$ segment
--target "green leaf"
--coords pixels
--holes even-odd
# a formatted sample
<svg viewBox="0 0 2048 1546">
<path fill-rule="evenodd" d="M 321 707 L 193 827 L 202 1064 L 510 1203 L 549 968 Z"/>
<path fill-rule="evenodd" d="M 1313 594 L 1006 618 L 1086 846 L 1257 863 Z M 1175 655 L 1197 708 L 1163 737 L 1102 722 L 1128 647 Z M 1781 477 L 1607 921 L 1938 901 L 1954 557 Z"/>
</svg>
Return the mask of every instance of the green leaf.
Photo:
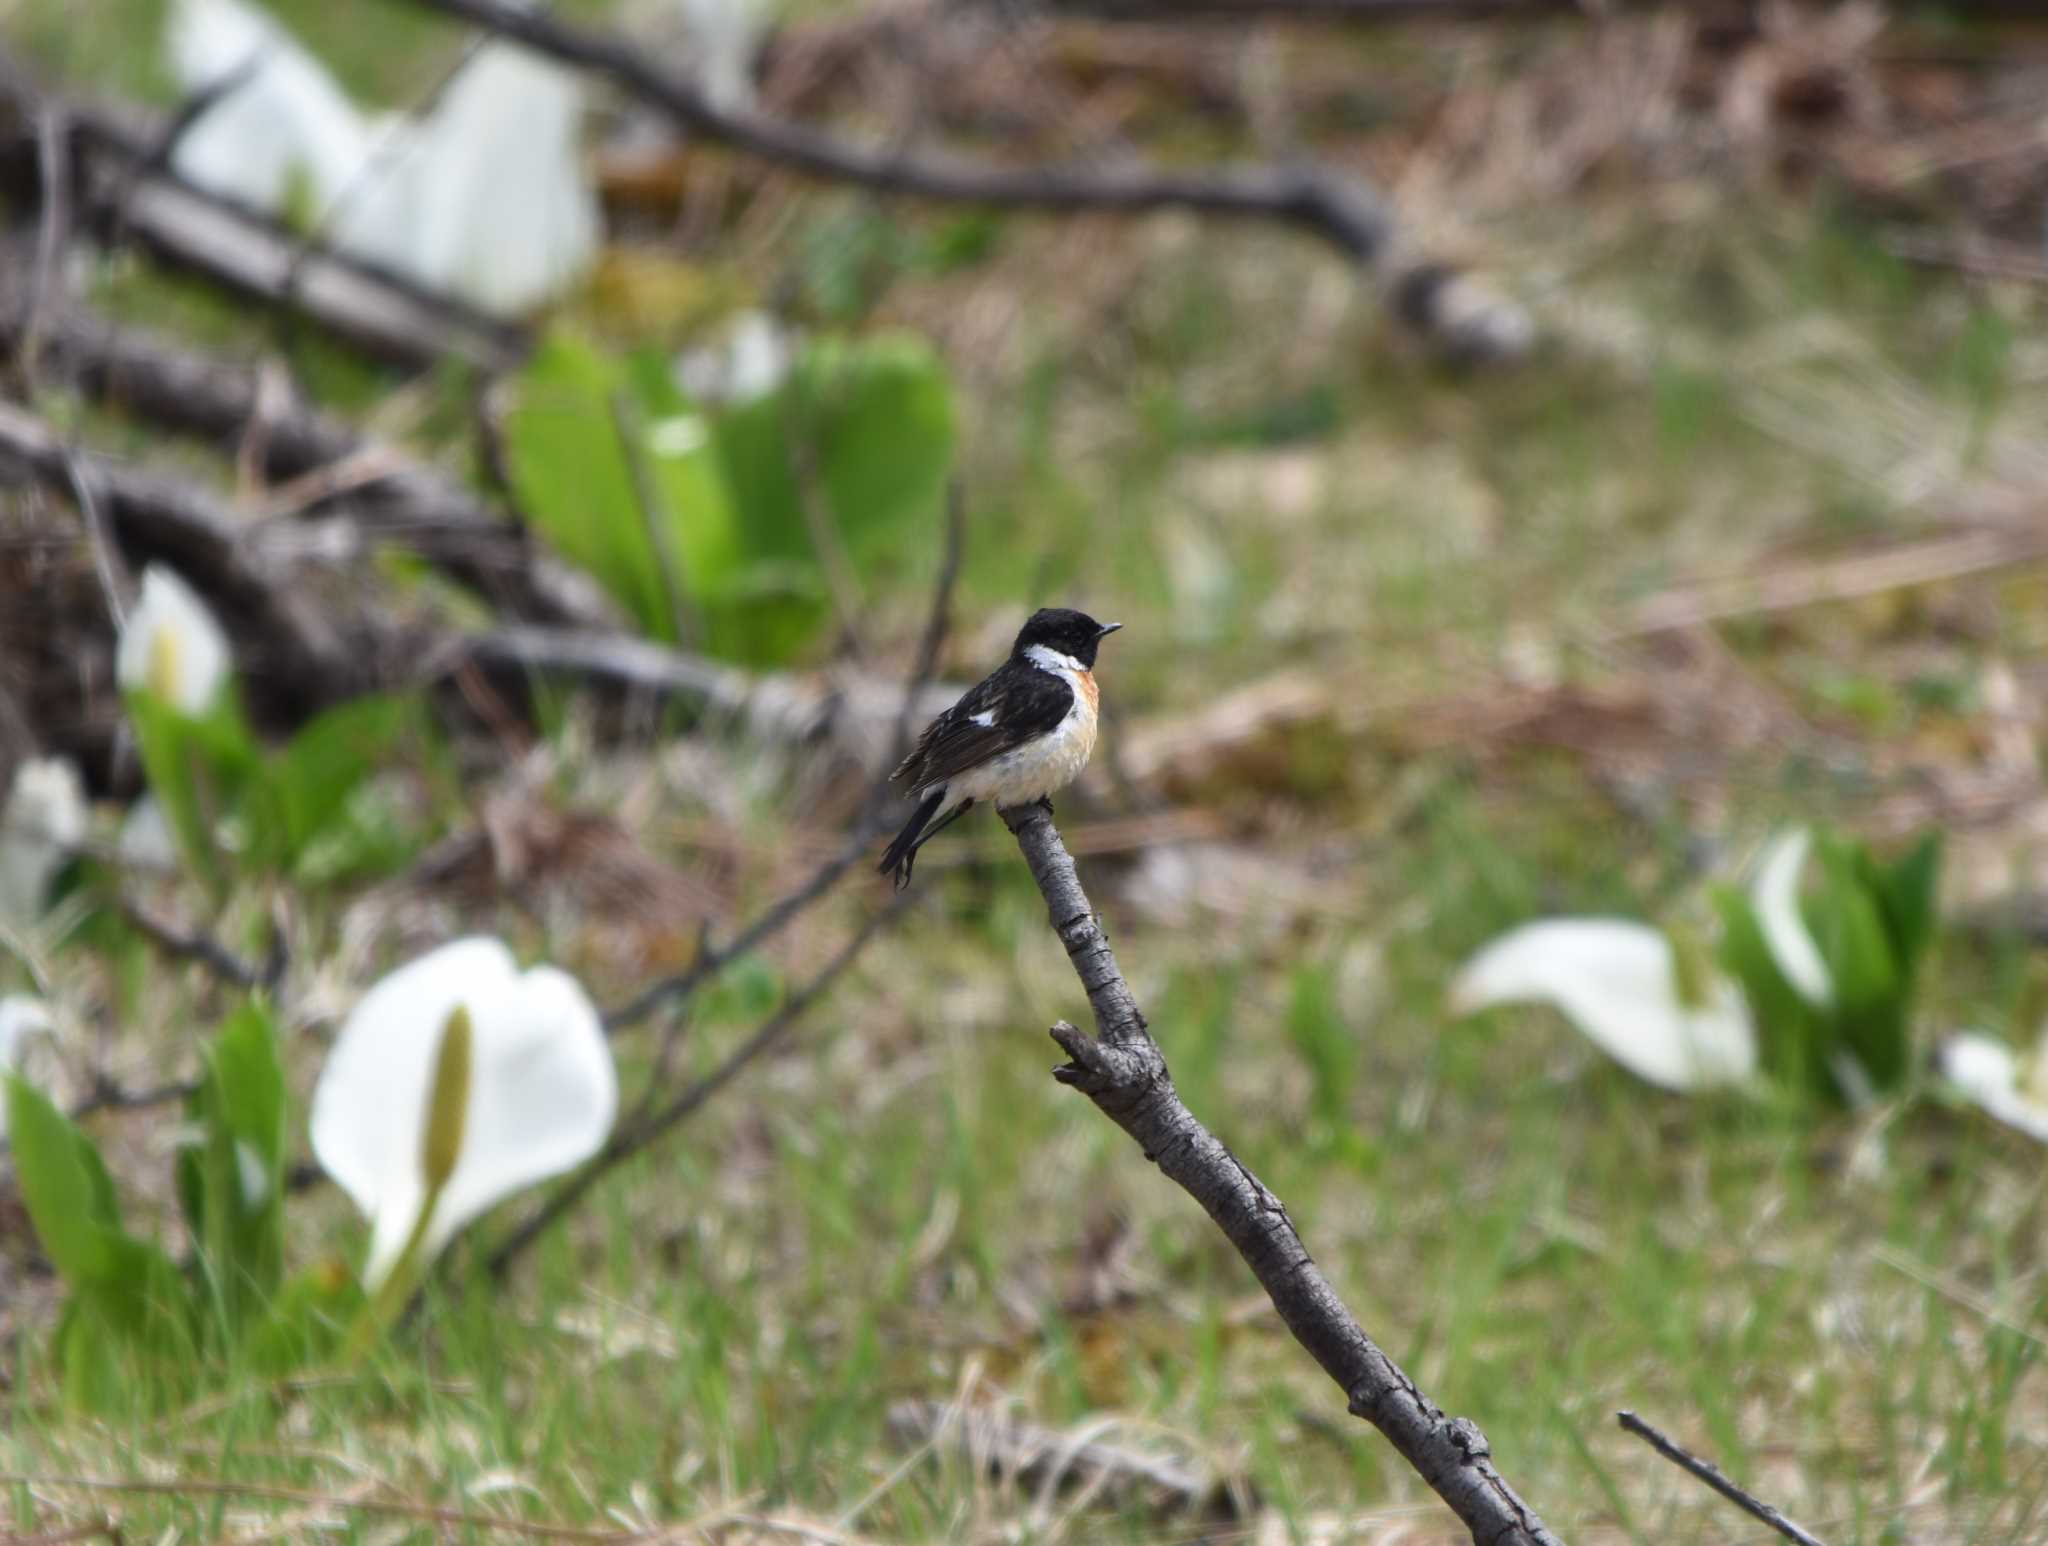
<svg viewBox="0 0 2048 1546">
<path fill-rule="evenodd" d="M 66 1402 L 75 1408 L 104 1413 L 159 1404 L 161 1397 L 183 1391 L 197 1365 L 191 1301 L 184 1278 L 173 1261 L 154 1244 L 131 1239 L 120 1242 L 118 1271 L 113 1281 L 85 1285 L 74 1291 L 53 1335 Z"/>
<path fill-rule="evenodd" d="M 614 360 L 573 336 L 555 335 L 538 352 L 521 377 L 519 405 L 507 420 L 507 444 L 514 481 L 535 522 L 563 554 L 588 569 L 656 638 L 678 637 L 678 609 L 711 652 L 757 665 L 780 664 L 811 639 L 830 608 L 817 527 L 829 527 L 832 556 L 863 579 L 890 560 L 939 509 L 952 460 L 955 434 L 951 388 L 939 359 L 924 342 L 907 336 L 815 341 L 777 392 L 713 415 L 698 410 L 675 385 L 665 356 L 646 350 Z"/>
<path fill-rule="evenodd" d="M 321 714 L 301 728 L 282 753 L 270 761 L 262 787 L 263 830 L 257 846 L 279 869 L 293 869 L 309 848 L 338 824 L 351 798 L 417 719 L 417 703 L 409 697 L 384 696 L 359 698 Z"/>
<path fill-rule="evenodd" d="M 340 1262 L 327 1262 L 298 1275 L 285 1284 L 268 1315 L 252 1332 L 247 1351 L 254 1368 L 267 1373 L 282 1374 L 332 1357 L 341 1346 L 348 1328 L 362 1311 L 365 1297 L 353 1273 Z"/>
<path fill-rule="evenodd" d="M 519 378 L 517 404 L 505 423 L 511 477 L 534 522 L 563 555 L 590 571 L 650 635 L 673 642 L 679 637 L 669 578 L 688 594 L 717 581 L 728 528 L 721 484 L 708 450 L 709 426 L 694 420 L 686 401 L 646 359 L 622 364 L 573 334 L 556 333 L 543 342 Z M 652 482 L 655 510 L 643 496 L 642 481 Z"/>
<path fill-rule="evenodd" d="M 718 455 L 738 518 L 740 570 L 728 587 L 703 599 L 707 628 L 719 651 L 761 665 L 779 664 L 808 638 L 828 611 L 828 593 L 814 526 L 825 522 L 858 578 L 866 578 L 934 520 L 943 499 L 954 451 L 955 425 L 950 384 L 940 361 L 924 342 L 902 334 L 860 340 L 826 339 L 812 343 L 781 390 L 719 415 L 716 433 Z"/>
<path fill-rule="evenodd" d="M 198 1262 L 222 1335 L 232 1342 L 269 1304 L 283 1276 L 283 1199 L 288 1117 L 286 1085 L 271 1016 L 260 1003 L 250 1002 L 235 1013 L 209 1048 L 205 1076 L 190 1106 L 199 1141 L 179 1151 L 177 1173 L 180 1198 L 200 1253 Z"/>
<path fill-rule="evenodd" d="M 1733 887 L 1716 887 L 1713 898 L 1723 924 L 1719 952 L 1723 964 L 1741 987 L 1758 1027 L 1760 1064 L 1774 1083 L 1809 1097 L 1835 1098 L 1838 1093 L 1829 1063 L 1829 1038 L 1821 1017 L 1785 976 L 1767 942 L 1748 896 Z"/>
<path fill-rule="evenodd" d="M 217 897 L 227 889 L 227 865 L 216 839 L 217 826 L 260 764 L 260 752 L 230 696 L 206 716 L 189 716 L 146 691 L 126 694 L 126 704 L 150 787 L 164 810 L 166 821 L 196 875 Z"/>
<path fill-rule="evenodd" d="M 44 1250 L 60 1273 L 74 1287 L 111 1281 L 120 1267 L 120 1245 L 125 1238 L 111 1178 L 93 1142 L 43 1095 L 19 1076 L 7 1076 L 8 1127 L 20 1190 Z"/>
<path fill-rule="evenodd" d="M 1900 971 L 1911 982 L 1932 940 L 1937 913 L 1938 888 L 1943 846 L 1940 831 L 1929 831 L 1900 858 L 1876 870 L 1876 895 Z"/>
<path fill-rule="evenodd" d="M 1869 879 L 1868 857 L 1858 846 L 1822 834 L 1816 841 L 1823 883 L 1807 911 L 1809 926 L 1828 966 L 1837 998 L 1846 1009 L 1862 1008 L 1895 998 L 1899 991 L 1899 977 L 1892 944 Z"/>
<path fill-rule="evenodd" d="M 1835 987 L 1831 1037 L 1837 1048 L 1852 1053 L 1878 1091 L 1897 1087 L 1910 1067 L 1908 988 L 1879 904 L 1875 868 L 1866 850 L 1859 845 L 1822 834 L 1815 843 L 1823 882 L 1808 910 L 1808 920 Z"/>
</svg>

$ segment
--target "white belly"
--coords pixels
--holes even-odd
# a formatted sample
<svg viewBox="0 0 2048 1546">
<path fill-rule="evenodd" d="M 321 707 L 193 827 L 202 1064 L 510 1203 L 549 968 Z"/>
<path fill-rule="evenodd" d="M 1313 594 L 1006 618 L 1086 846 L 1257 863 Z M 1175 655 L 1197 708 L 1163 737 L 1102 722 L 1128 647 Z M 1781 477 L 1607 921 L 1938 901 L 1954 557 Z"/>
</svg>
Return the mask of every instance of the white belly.
<svg viewBox="0 0 2048 1546">
<path fill-rule="evenodd" d="M 947 803 L 949 807 L 966 798 L 1009 807 L 1025 805 L 1053 794 L 1073 781 L 1087 764 L 1095 743 L 1098 721 L 1096 713 L 1078 695 L 1075 707 L 1050 734 L 1006 753 L 949 781 Z"/>
</svg>

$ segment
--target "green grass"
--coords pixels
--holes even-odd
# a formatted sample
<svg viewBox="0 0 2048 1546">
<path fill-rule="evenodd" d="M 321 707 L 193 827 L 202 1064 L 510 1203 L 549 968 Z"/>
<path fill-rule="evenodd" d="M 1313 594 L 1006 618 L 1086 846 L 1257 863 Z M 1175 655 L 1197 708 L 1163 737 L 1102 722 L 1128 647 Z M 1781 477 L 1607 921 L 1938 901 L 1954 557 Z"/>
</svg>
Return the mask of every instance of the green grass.
<svg viewBox="0 0 2048 1546">
<path fill-rule="evenodd" d="M 1400 347 L 1315 250 L 1273 233 L 1118 228 L 1145 249 L 1141 281 L 1116 294 L 1074 228 L 1018 220 L 960 235 L 942 215 L 807 272 L 818 316 L 930 326 L 963 380 L 972 527 L 949 669 L 978 673 L 1024 606 L 1068 598 L 1129 624 L 1104 655 L 1104 690 L 1130 733 L 1285 669 L 1339 684 L 1331 720 L 1170 783 L 1164 797 L 1217 810 L 1272 864 L 1281 901 L 1167 920 L 1130 900 L 1126 857 L 1083 864 L 1186 1099 L 1277 1192 L 1360 1319 L 1444 1406 L 1481 1424 L 1503 1470 L 1570 1540 L 1722 1541 L 1742 1524 L 1612 1425 L 1632 1406 L 1837 1543 L 2038 1539 L 2045 1522 L 2041 1153 L 1932 1105 L 1878 1128 L 1737 1096 L 1685 1101 L 1643 1088 L 1540 1013 L 1449 1023 L 1443 987 L 1467 952 L 1543 912 L 1667 913 L 1694 896 L 1700 831 L 1740 845 L 1785 816 L 1856 823 L 1902 761 L 1953 759 L 1981 724 L 1975 686 L 1988 659 L 2041 646 L 2039 583 L 2014 578 L 1986 628 L 1950 626 L 1974 589 L 1741 622 L 1721 634 L 1743 671 L 1837 737 L 1830 762 L 1736 744 L 1702 771 L 1653 737 L 1648 770 L 1484 734 L 1426 733 L 1422 711 L 1492 692 L 1532 640 L 1586 693 L 1676 691 L 1683 675 L 1598 641 L 1626 602 L 1680 579 L 1911 532 L 2039 442 L 2043 406 L 2020 372 L 2043 338 L 2039 304 L 1905 270 L 1846 215 L 1782 208 L 1683 224 L 1624 215 L 1596 245 L 1529 222 L 1526 254 L 1570 266 L 1551 355 L 1509 376 L 1452 376 Z M 892 1402 L 973 1393 L 1056 1427 L 1115 1415 L 1247 1477 L 1282 1539 L 1374 1539 L 1427 1494 L 1291 1343 L 1214 1229 L 1088 1105 L 1051 1082 L 1047 1023 L 1085 1007 L 1008 840 L 982 819 L 931 851 L 913 908 L 779 1056 L 608 1185 L 497 1295 L 473 1271 L 501 1218 L 457 1246 L 422 1315 L 365 1367 L 292 1384 L 238 1377 L 169 1409 L 89 1422 L 59 1407 L 45 1353 L 51 1297 L 18 1233 L 4 1246 L 21 1278 L 0 1470 L 36 1475 L 213 1477 L 582 1523 L 796 1515 L 872 1540 L 1188 1540 L 1196 1527 L 1135 1509 L 1063 1513 L 945 1453 L 908 1464 L 884 1426 Z M 636 978 L 601 938 L 627 921 L 439 896 L 406 913 L 337 887 L 298 897 L 301 970 L 318 983 L 294 1021 L 295 1088 L 304 1096 L 334 1013 L 409 941 L 492 928 L 620 997 Z M 556 714 L 550 799 L 625 816 L 650 851 L 696 865 L 681 829 L 732 816 L 645 745 L 599 754 L 571 703 Z M 177 1071 L 224 1005 L 205 983 L 141 953 L 60 955 L 59 999 L 83 1007 L 117 980 L 109 1031 L 138 1083 Z M 705 999 L 683 1042 L 686 1071 L 708 1070 L 882 893 L 865 875 L 748 977 Z M 291 1507 L 223 1496 L 108 1496 L 14 1485 L 5 1518 L 33 1534 L 119 1511 L 133 1536 L 227 1537 Z M 1924 1028 L 1991 1023 L 2024 1040 L 2037 977 L 2022 948 L 1951 941 Z M 734 916 L 775 894 L 798 786 L 744 742 L 701 750 L 746 795 Z M 161 1118 L 102 1121 L 122 1185 L 164 1206 Z M 916 551 L 871 607 L 883 648 L 907 655 L 936 553 Z M 300 1260 L 361 1249 L 344 1200 L 316 1190 L 294 1208 Z M 360 88 L 418 82 L 403 50 L 340 26 L 333 53 Z M 998 349 L 950 333 L 964 280 L 1019 309 Z M 384 383 L 338 360 L 315 384 L 357 407 Z M 1077 825 L 1120 807 L 1106 780 L 1062 806 Z M 114 272 L 108 293 L 146 312 L 159 281 Z M 385 1522 L 336 1506 L 346 1540 L 391 1539 Z M 648 1063 L 644 1036 L 621 1049 L 629 1101 Z M 1926 448 L 1948 448 L 1913 493 L 1900 470 Z M 687 954 L 690 931 L 653 928 L 649 953 Z M 220 308 L 179 302 L 176 320 L 212 333 Z"/>
</svg>

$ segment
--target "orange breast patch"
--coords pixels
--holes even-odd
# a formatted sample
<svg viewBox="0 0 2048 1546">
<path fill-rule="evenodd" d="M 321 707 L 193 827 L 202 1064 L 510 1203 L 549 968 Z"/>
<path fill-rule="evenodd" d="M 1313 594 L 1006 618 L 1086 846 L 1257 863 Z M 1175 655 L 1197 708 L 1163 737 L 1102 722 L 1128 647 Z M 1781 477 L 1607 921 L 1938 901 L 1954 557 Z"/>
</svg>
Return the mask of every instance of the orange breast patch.
<svg viewBox="0 0 2048 1546">
<path fill-rule="evenodd" d="M 1083 670 L 1077 674 L 1076 679 L 1081 693 L 1086 703 L 1088 711 L 1092 714 L 1099 708 L 1099 689 L 1091 671 Z"/>
</svg>

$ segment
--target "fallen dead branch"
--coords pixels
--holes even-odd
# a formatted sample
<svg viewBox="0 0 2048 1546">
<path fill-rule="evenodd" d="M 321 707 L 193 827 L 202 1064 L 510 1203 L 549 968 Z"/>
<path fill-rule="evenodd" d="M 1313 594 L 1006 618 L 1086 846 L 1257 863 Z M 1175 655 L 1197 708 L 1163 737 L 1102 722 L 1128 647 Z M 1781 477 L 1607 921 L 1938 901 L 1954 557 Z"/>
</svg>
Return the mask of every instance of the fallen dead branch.
<svg viewBox="0 0 2048 1546">
<path fill-rule="evenodd" d="M 1485 360 L 1518 357 L 1534 343 L 1527 315 L 1468 276 L 1400 251 L 1394 218 L 1378 194 L 1361 181 L 1312 164 L 1192 171 L 1156 167 L 1092 171 L 991 165 L 951 155 L 857 145 L 806 126 L 715 106 L 691 78 L 667 69 L 633 40 L 504 0 L 414 0 L 420 6 L 463 19 L 565 63 L 596 72 L 667 116 L 688 133 L 828 181 L 931 200 L 1056 213 L 1143 213 L 1166 209 L 1287 224 L 1325 241 L 1376 278 L 1399 316 L 1453 357 Z"/>
<path fill-rule="evenodd" d="M 1824 1546 L 1823 1542 L 1772 1507 L 1729 1480 L 1717 1467 L 1689 1453 L 1631 1411 L 1623 1410 L 1616 1415 L 1620 1427 L 1642 1439 L 1658 1453 L 1799 1546 Z"/>
<path fill-rule="evenodd" d="M 1082 1092 L 1132 1137 L 1167 1176 L 1200 1202 L 1259 1280 L 1291 1333 L 1343 1389 L 1352 1413 L 1373 1423 L 1470 1530 L 1477 1546 L 1558 1546 L 1558 1540 L 1495 1468 L 1485 1437 L 1470 1420 L 1447 1418 L 1366 1334 L 1311 1259 L 1280 1200 L 1188 1110 L 1174 1089 L 1164 1056 L 1149 1029 L 1082 888 L 1046 803 L 1002 812 L 1049 908 L 1051 922 L 1089 999 L 1099 1033 L 1092 1038 L 1063 1020 L 1050 1033 L 1071 1060 L 1053 1071 L 1056 1079 Z"/>
<path fill-rule="evenodd" d="M 263 543 L 250 542 L 246 525 L 227 516 L 213 501 L 182 482 L 121 465 L 110 458 L 70 447 L 48 424 L 16 406 L 0 402 L 0 471 L 10 468 L 66 498 L 77 498 L 103 511 L 115 538 L 135 553 L 169 559 L 192 580 L 250 620 L 265 647 L 263 661 L 282 697 L 303 705 L 328 703 L 366 689 L 371 681 L 358 652 Z"/>
<path fill-rule="evenodd" d="M 135 324 L 118 324 L 76 307 L 60 310 L 46 307 L 39 321 L 27 300 L 12 304 L 0 299 L 0 350 L 25 350 L 32 321 L 40 358 L 56 375 L 150 423 L 207 438 L 225 447 L 254 442 L 262 475 L 274 482 L 331 480 L 338 492 L 305 500 L 308 511 L 339 503 L 370 532 L 389 534 L 492 601 L 534 621 L 592 628 L 612 626 L 615 612 L 590 580 L 539 549 L 517 525 L 497 515 L 453 479 L 361 434 L 352 425 L 293 399 L 271 402 L 260 368 L 214 358 Z"/>
<path fill-rule="evenodd" d="M 438 680 L 467 663 L 495 672 L 569 677 L 612 690 L 694 703 L 765 738 L 797 745 L 830 740 L 871 768 L 886 760 L 894 725 L 904 702 L 904 683 L 864 672 L 837 670 L 814 674 L 756 673 L 631 635 L 533 627 L 509 627 L 452 639 L 422 658 L 420 675 Z M 918 689 L 909 704 L 913 717 L 938 714 L 958 696 L 959 688 L 934 683 Z"/>
</svg>

